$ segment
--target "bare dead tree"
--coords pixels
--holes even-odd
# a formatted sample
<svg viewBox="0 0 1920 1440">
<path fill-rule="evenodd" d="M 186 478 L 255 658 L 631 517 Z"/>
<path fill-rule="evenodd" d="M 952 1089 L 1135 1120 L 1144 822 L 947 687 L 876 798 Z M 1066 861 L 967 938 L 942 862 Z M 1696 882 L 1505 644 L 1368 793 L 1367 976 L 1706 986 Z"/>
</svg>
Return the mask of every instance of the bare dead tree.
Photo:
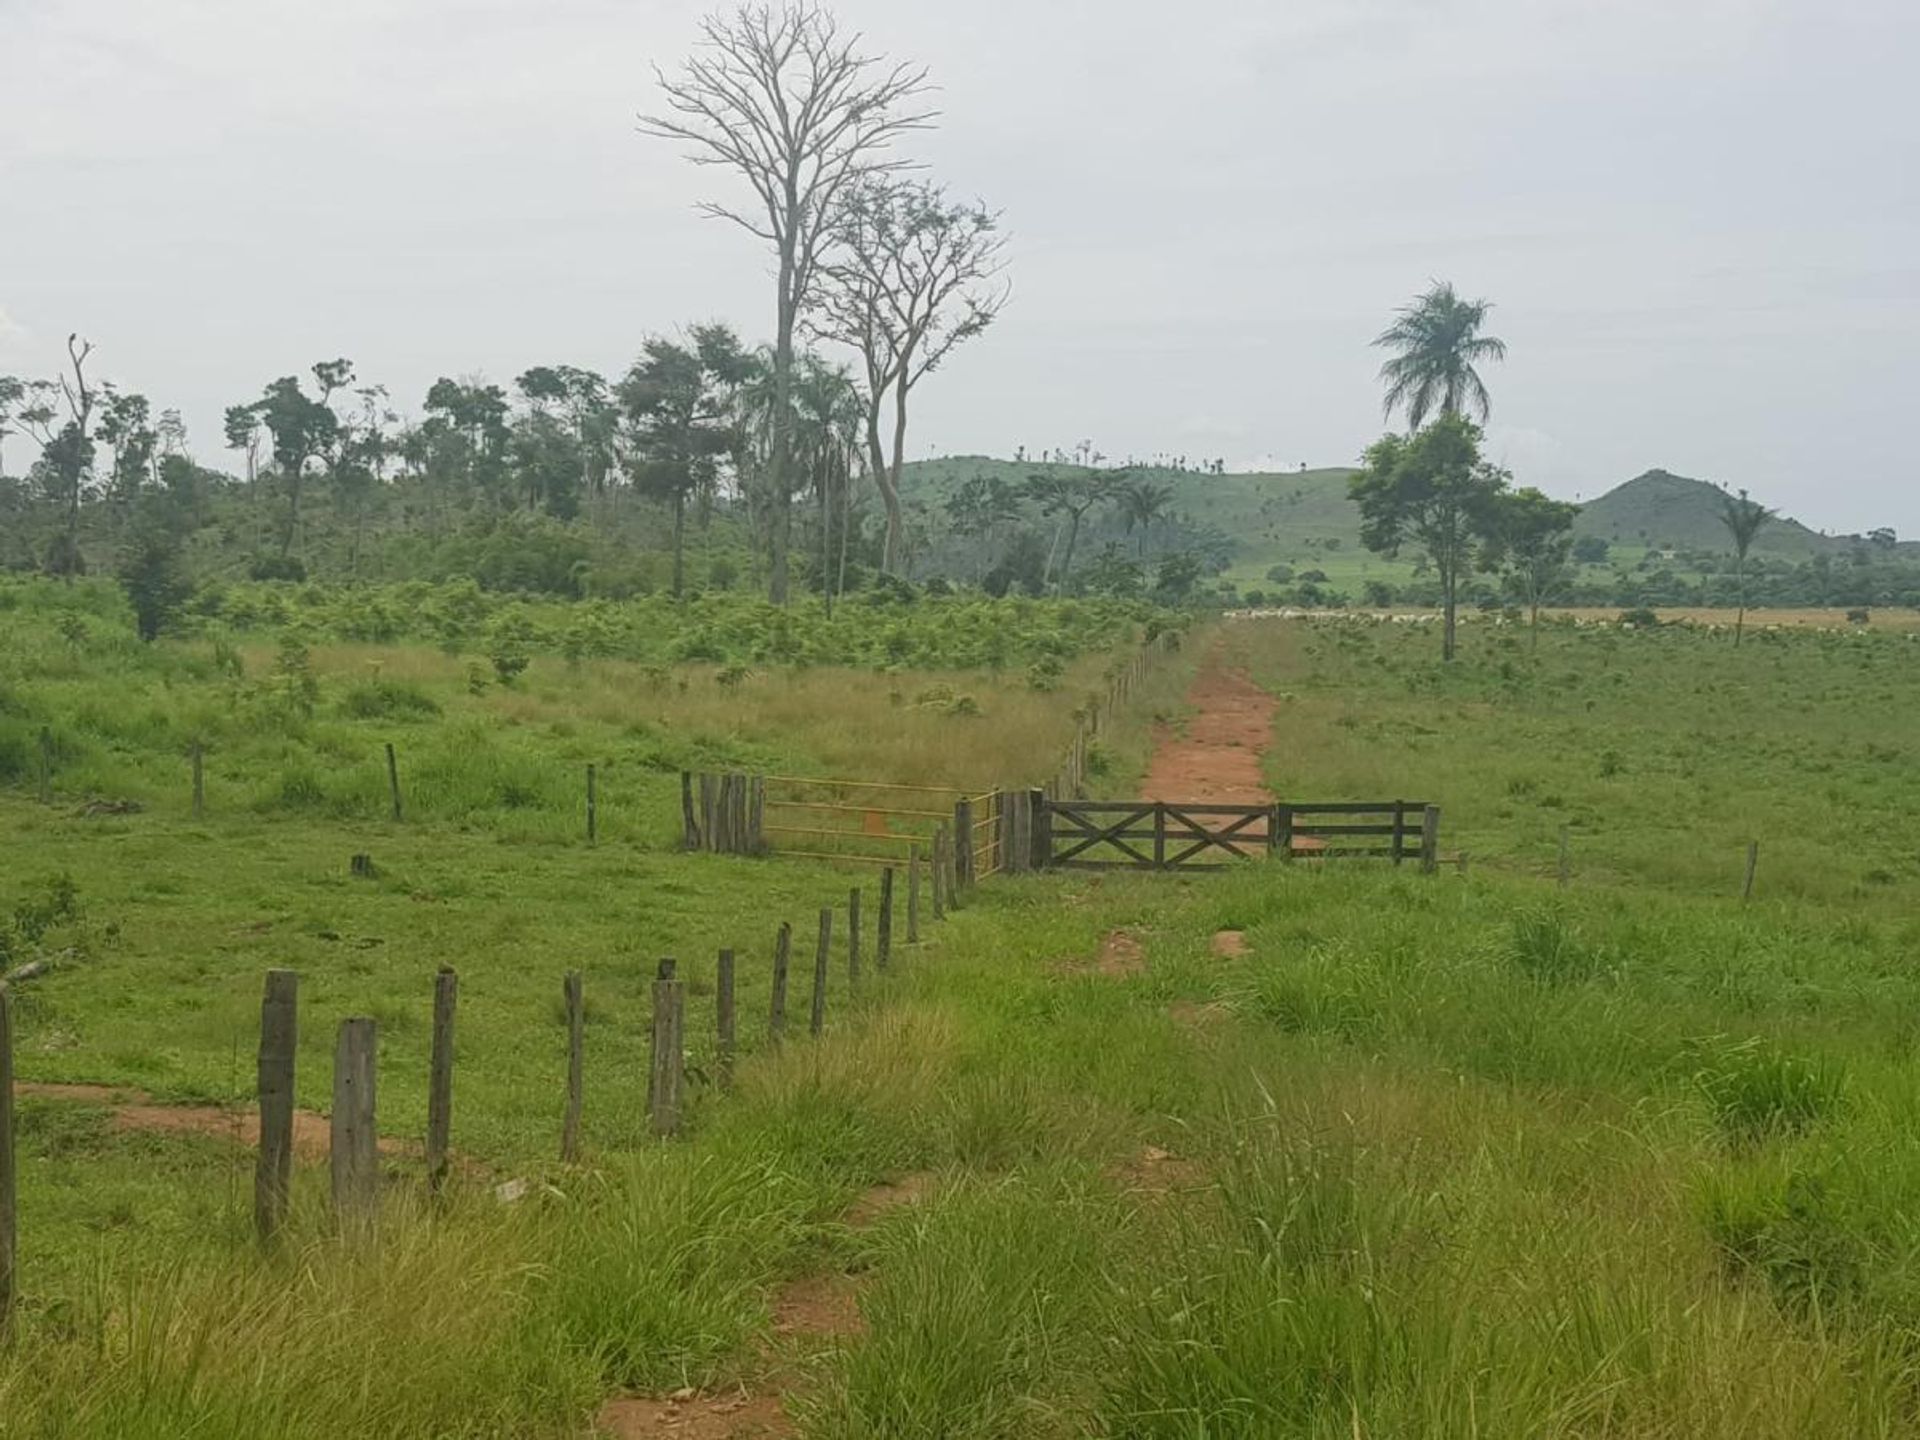
<svg viewBox="0 0 1920 1440">
<path fill-rule="evenodd" d="M 900 494 L 910 392 L 957 346 L 987 329 L 1011 293 L 998 279 L 1005 263 L 998 214 L 978 204 L 953 203 L 935 183 L 874 177 L 851 189 L 834 222 L 834 247 L 825 266 L 818 333 L 858 350 L 865 368 L 867 400 L 866 433 L 869 465 L 887 512 L 883 567 L 894 572 L 903 555 L 904 525 Z M 891 457 L 883 449 L 883 415 L 892 405 Z"/>
<path fill-rule="evenodd" d="M 641 133 L 683 143 L 693 163 L 729 168 L 746 181 L 755 199 L 743 208 L 709 200 L 700 207 L 704 214 L 732 222 L 772 247 L 776 255 L 776 326 L 773 353 L 773 422 L 768 469 L 770 597 L 777 604 L 787 601 L 793 482 L 792 391 L 795 329 L 815 297 L 823 259 L 842 197 L 864 180 L 902 169 L 908 163 L 887 154 L 892 141 L 907 131 L 927 128 L 936 115 L 917 103 L 928 88 L 926 70 L 863 55 L 858 34 L 843 34 L 829 12 L 801 0 L 776 6 L 748 5 L 704 19 L 699 44 L 676 78 L 655 69 L 668 113 L 640 117 Z"/>
<path fill-rule="evenodd" d="M 27 404 L 17 417 L 23 431 L 42 446 L 42 460 L 51 493 L 63 516 L 62 530 L 50 549 L 46 564 L 51 573 L 72 576 L 83 569 L 78 533 L 81 505 L 94 454 L 92 420 L 100 390 L 86 376 L 86 365 L 93 351 L 92 343 L 70 333 L 66 344 L 72 378 L 63 373 L 56 379 L 29 382 L 24 388 Z M 62 407 L 66 413 L 64 423 L 59 416 Z"/>
</svg>

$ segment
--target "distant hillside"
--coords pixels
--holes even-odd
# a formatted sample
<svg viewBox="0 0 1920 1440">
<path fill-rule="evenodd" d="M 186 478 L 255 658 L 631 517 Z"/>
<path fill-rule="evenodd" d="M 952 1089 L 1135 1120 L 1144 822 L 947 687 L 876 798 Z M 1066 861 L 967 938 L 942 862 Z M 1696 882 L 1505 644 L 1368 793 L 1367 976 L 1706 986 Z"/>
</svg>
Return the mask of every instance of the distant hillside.
<svg viewBox="0 0 1920 1440">
<path fill-rule="evenodd" d="M 1663 549 L 1685 549 L 1716 552 L 1730 549 L 1728 534 L 1720 518 L 1723 492 L 1712 484 L 1655 469 L 1628 481 L 1584 506 L 1574 528 L 1577 535 L 1594 535 L 1616 544 Z M 1792 518 L 1781 517 L 1762 529 L 1754 544 L 1754 553 L 1797 562 L 1822 553 L 1839 553 L 1852 548 L 1848 538 L 1822 536 Z"/>
<path fill-rule="evenodd" d="M 1346 491 L 1352 468 L 1219 475 L 1137 466 L 1127 474 L 1168 487 L 1180 534 L 1169 527 L 1153 536 L 1153 551 L 1191 542 L 1196 535 L 1214 536 L 1213 552 L 1226 560 L 1229 575 L 1243 583 L 1262 580 L 1270 566 L 1278 563 L 1324 570 L 1336 584 L 1352 586 L 1367 578 L 1399 578 L 1412 568 L 1411 554 L 1393 562 L 1368 554 L 1359 543 L 1360 517 Z M 1575 526 L 1575 535 L 1594 535 L 1629 553 L 1670 549 L 1730 553 L 1727 531 L 1719 518 L 1722 492 L 1714 485 L 1655 469 L 1622 484 L 1583 507 Z M 955 489 L 977 475 L 1019 486 L 1030 476 L 1076 470 L 1073 466 L 961 456 L 911 463 L 904 479 L 908 499 L 936 512 Z M 1792 518 L 1780 517 L 1761 531 L 1754 554 L 1795 563 L 1823 554 L 1844 557 L 1859 546 L 1856 536 L 1823 536 Z M 1083 535 L 1081 556 L 1089 556 L 1108 540 L 1134 542 L 1109 514 Z M 1897 548 L 1901 559 L 1920 558 L 1920 545 L 1908 540 Z"/>
</svg>

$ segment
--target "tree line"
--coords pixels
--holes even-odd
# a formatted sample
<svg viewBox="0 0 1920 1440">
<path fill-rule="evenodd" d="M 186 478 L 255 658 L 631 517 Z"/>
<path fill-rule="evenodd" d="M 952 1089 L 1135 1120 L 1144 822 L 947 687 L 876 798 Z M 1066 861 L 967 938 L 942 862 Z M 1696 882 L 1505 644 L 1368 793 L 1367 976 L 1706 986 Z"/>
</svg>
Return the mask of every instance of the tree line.
<svg viewBox="0 0 1920 1440">
<path fill-rule="evenodd" d="M 302 574 L 302 515 L 316 486 L 350 527 L 356 552 L 368 517 L 387 487 L 403 483 L 428 528 L 480 506 L 568 520 L 607 509 L 624 492 L 658 502 L 670 516 L 674 591 L 683 589 L 687 511 L 723 505 L 747 525 L 776 604 L 789 598 L 796 507 L 810 502 L 816 512 L 814 574 L 845 573 L 856 545 L 857 492 L 869 489 L 880 504 L 877 567 L 899 574 L 910 549 L 900 484 L 913 395 L 958 347 L 988 329 L 1008 299 L 1000 215 L 980 202 L 955 198 L 893 149 L 895 140 L 933 124 L 926 70 L 872 56 L 823 9 L 748 5 L 703 21 L 699 45 L 676 74 L 657 73 L 663 106 L 640 120 L 642 133 L 682 143 L 694 163 L 727 171 L 744 195 L 701 206 L 770 247 L 775 257 L 774 339 L 752 347 L 724 325 L 700 324 L 646 340 L 631 368 L 617 377 L 570 365 L 534 366 L 506 387 L 473 377 L 443 377 L 430 387 L 416 419 L 402 419 L 388 391 L 341 357 L 274 380 L 225 411 L 222 440 L 237 455 L 250 495 L 266 487 L 277 510 L 273 539 L 254 567 L 264 577 Z M 58 377 L 0 377 L 0 440 L 23 434 L 39 446 L 39 458 L 3 498 L 15 513 L 35 509 L 46 533 L 34 561 L 54 575 L 86 568 L 82 520 L 91 505 L 107 510 L 106 539 L 118 554 L 136 542 L 160 557 L 194 514 L 193 490 L 219 479 L 193 464 L 178 415 L 94 375 L 92 346 L 75 335 Z"/>
</svg>

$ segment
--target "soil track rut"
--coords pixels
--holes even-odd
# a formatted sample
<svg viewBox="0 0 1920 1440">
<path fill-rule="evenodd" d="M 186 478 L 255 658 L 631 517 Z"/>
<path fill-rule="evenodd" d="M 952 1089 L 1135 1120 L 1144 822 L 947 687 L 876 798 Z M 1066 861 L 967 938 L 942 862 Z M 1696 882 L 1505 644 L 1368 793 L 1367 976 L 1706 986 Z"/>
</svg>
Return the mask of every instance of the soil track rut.
<svg viewBox="0 0 1920 1440">
<path fill-rule="evenodd" d="M 1152 801 L 1258 805 L 1273 800 L 1262 778 L 1261 757 L 1273 741 L 1275 700 L 1254 683 L 1243 668 L 1228 666 L 1217 642 L 1204 659 L 1186 698 L 1193 712 L 1183 732 L 1171 726 L 1160 727 L 1140 799 Z"/>
</svg>

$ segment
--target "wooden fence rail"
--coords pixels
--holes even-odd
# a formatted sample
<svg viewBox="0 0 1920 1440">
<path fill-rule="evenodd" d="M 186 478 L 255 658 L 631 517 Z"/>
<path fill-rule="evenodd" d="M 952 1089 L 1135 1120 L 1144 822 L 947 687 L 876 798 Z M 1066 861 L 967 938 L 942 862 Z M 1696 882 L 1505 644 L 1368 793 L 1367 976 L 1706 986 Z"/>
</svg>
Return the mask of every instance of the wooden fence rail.
<svg viewBox="0 0 1920 1440">
<path fill-rule="evenodd" d="M 1272 854 L 1285 859 L 1385 858 L 1397 863 L 1418 858 L 1429 871 L 1437 861 L 1439 809 L 1422 801 L 1286 803 L 1264 805 L 1192 804 L 1155 801 L 1059 801 L 1032 790 L 1023 804 L 1030 868 L 1147 869 L 1214 869 L 1240 859 Z"/>
</svg>

